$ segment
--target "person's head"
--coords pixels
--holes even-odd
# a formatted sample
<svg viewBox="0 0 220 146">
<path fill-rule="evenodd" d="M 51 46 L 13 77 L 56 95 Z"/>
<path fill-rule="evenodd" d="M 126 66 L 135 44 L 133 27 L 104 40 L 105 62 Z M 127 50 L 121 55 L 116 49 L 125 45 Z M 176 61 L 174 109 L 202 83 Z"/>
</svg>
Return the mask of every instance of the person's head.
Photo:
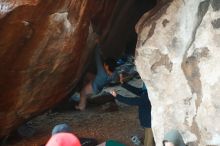
<svg viewBox="0 0 220 146">
<path fill-rule="evenodd" d="M 49 140 L 46 145 L 47 146 L 81 146 L 79 139 L 73 134 L 69 133 L 58 133 L 54 135 L 49 139 Z"/>
<path fill-rule="evenodd" d="M 167 133 L 165 134 L 163 142 L 163 146 L 186 146 L 181 135 L 178 130 L 172 129 L 174 130 L 171 130 Z"/>
<path fill-rule="evenodd" d="M 112 58 L 108 58 L 104 60 L 104 65 L 105 71 L 106 71 L 108 75 L 113 75 L 111 74 L 115 71 L 116 65 L 116 60 Z"/>
<path fill-rule="evenodd" d="M 54 135 L 58 133 L 64 132 L 67 133 L 71 133 L 72 132 L 72 128 L 68 125 L 65 123 L 61 124 L 59 124 L 54 127 L 52 131 L 52 135 Z"/>
</svg>

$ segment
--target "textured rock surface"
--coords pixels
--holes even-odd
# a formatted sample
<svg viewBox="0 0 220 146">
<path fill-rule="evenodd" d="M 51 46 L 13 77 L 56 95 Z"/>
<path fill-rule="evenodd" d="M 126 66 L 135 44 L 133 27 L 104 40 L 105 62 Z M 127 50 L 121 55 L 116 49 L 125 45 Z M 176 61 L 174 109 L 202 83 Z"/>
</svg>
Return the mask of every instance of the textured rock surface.
<svg viewBox="0 0 220 146">
<path fill-rule="evenodd" d="M 118 0 L 113 12 L 113 14 L 110 23 L 104 33 L 105 35 L 103 43 L 103 48 L 105 48 L 104 53 L 110 56 L 114 56 L 114 55 L 118 56 L 121 55 L 121 51 L 117 51 L 120 50 L 130 49 L 134 50 L 136 42 L 136 38 L 137 36 L 135 32 L 135 25 L 143 14 L 148 10 L 152 8 L 156 4 L 155 0 Z"/>
<path fill-rule="evenodd" d="M 32 117 L 42 112 L 58 103 L 69 94 L 79 81 L 82 74 L 85 70 L 94 45 L 95 31 L 101 35 L 103 52 L 105 56 L 117 56 L 134 40 L 135 34 L 134 27 L 141 15 L 155 4 L 155 0 L 128 0 L 42 0 L 0 0 L 0 94 L 0 137 L 7 135 L 20 124 Z"/>
<path fill-rule="evenodd" d="M 220 92 L 220 72 L 219 68 L 220 64 L 220 20 L 220 0 L 172 0 L 170 1 L 161 1 L 156 8 L 142 17 L 137 25 L 136 30 L 138 33 L 138 40 L 136 56 L 136 62 L 138 70 L 148 87 L 150 99 L 152 103 L 152 107 L 153 129 L 156 141 L 158 146 L 162 145 L 161 141 L 165 133 L 170 129 L 179 129 L 184 137 L 185 142 L 194 142 L 194 145 L 202 146 L 209 145 L 220 145 Z"/>
<path fill-rule="evenodd" d="M 15 8 L 19 6 L 26 5 L 31 5 L 33 6 L 38 4 L 39 0 L 18 0 L 14 1 L 8 0 L 1 0 L 0 3 L 0 18 L 4 16 L 9 12 L 13 10 Z"/>
<path fill-rule="evenodd" d="M 78 82 L 85 68 L 86 63 L 94 45 L 94 34 L 91 25 L 92 18 L 102 9 L 102 15 L 99 16 L 99 22 L 108 23 L 108 19 L 111 14 L 116 1 L 109 1 L 83 0 L 33 0 L 35 1 L 25 0 L 14 1 L 8 0 L 1 0 L 0 3 L 0 63 L 0 136 L 8 135 L 15 127 L 37 114 L 55 105 L 68 95 Z"/>
</svg>

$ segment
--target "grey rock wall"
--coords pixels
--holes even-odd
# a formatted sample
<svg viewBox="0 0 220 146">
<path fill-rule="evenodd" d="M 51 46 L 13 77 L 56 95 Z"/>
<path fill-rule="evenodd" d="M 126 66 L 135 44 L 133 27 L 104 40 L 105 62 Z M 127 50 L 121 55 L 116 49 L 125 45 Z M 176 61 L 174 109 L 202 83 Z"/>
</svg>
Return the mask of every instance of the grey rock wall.
<svg viewBox="0 0 220 146">
<path fill-rule="evenodd" d="M 147 13 L 141 18 L 136 26 L 136 30 L 138 34 L 138 38 L 136 56 L 136 64 L 139 72 L 144 81 L 147 85 L 150 99 L 152 104 L 152 126 L 156 142 L 158 146 L 162 146 L 162 140 L 165 133 L 172 129 L 178 129 L 181 133 L 186 143 L 191 142 L 191 145 L 201 146 L 210 145 L 220 145 L 220 69 L 220 0 L 171 0 L 167 1 L 160 1 L 157 6 L 151 11 Z"/>
</svg>

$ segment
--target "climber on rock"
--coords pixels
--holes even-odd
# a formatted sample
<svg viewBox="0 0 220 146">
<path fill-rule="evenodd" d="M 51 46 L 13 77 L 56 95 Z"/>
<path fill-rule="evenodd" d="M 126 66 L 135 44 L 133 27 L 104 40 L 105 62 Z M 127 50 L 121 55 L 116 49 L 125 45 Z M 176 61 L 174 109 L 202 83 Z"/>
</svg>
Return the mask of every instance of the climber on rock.
<svg viewBox="0 0 220 146">
<path fill-rule="evenodd" d="M 79 104 L 75 106 L 76 109 L 81 111 L 85 109 L 86 108 L 87 98 L 99 93 L 105 86 L 118 77 L 118 73 L 115 70 L 116 66 L 116 62 L 114 59 L 110 58 L 105 59 L 103 64 L 102 60 L 101 62 L 100 51 L 100 47 L 101 46 L 97 45 L 95 52 L 95 57 L 97 69 L 97 73 L 94 79 L 95 80 L 93 80 L 86 84 L 80 92 L 80 97 Z M 99 44 L 99 37 L 96 41 L 96 43 Z"/>
</svg>

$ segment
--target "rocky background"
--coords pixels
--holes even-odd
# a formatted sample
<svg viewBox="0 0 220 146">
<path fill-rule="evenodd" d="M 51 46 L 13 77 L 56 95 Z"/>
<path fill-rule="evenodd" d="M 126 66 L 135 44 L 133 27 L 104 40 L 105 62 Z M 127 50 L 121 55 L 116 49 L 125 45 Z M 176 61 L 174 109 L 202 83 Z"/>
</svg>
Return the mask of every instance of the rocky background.
<svg viewBox="0 0 220 146">
<path fill-rule="evenodd" d="M 138 71 L 147 85 L 152 105 L 153 130 L 156 142 L 160 146 L 164 134 L 169 130 L 174 128 L 180 130 L 185 142 L 192 142 L 195 146 L 214 145 L 220 145 L 220 128 L 219 124 L 220 118 L 220 101 L 219 86 L 220 71 L 218 70 L 220 53 L 219 49 L 220 43 L 220 0 L 158 0 L 157 4 L 149 13 L 142 14 L 154 6 L 155 1 L 137 0 L 32 0 L 0 0 L 0 123 L 0 137 L 6 137 L 22 123 L 56 105 L 70 94 L 82 79 L 92 57 L 97 34 L 101 36 L 102 45 L 104 56 L 111 56 L 118 57 L 127 49 L 136 44 L 136 63 Z M 136 35 L 133 28 L 139 19 L 136 29 L 138 40 L 135 44 Z"/>
<path fill-rule="evenodd" d="M 60 102 L 76 85 L 79 80 L 80 76 L 84 69 L 83 66 L 86 63 L 88 56 L 91 52 L 92 40 L 93 32 L 90 20 L 95 10 L 91 9 L 95 6 L 99 4 L 94 1 L 77 1 L 61 0 L 37 1 L 22 0 L 18 1 L 4 1 L 0 3 L 1 7 L 0 31 L 0 47 L 1 51 L 0 56 L 0 93 L 1 91 L 0 104 L 1 109 L 0 112 L 0 126 L 1 124 L 0 137 L 7 135 L 16 127 L 20 124 L 37 114 Z M 82 67 L 78 65 L 82 63 Z"/>
<path fill-rule="evenodd" d="M 218 124 L 220 120 L 220 85 L 219 81 L 220 77 L 219 63 L 220 53 L 220 1 L 218 0 L 165 0 L 159 2 L 155 8 L 151 11 L 142 16 L 136 27 L 138 35 L 136 58 L 137 69 L 147 85 L 152 106 L 153 130 L 156 142 L 158 146 L 162 145 L 161 141 L 165 133 L 171 129 L 178 129 L 183 135 L 185 142 L 193 142 L 192 145 L 200 146 L 211 145 L 220 145 L 220 125 Z"/>
<path fill-rule="evenodd" d="M 0 0 L 0 94 L 0 138 L 6 137 L 15 129 L 26 121 L 54 106 L 69 95 L 83 78 L 83 76 L 93 56 L 93 50 L 95 46 L 95 40 L 98 34 L 101 38 L 104 56 L 119 56 L 127 47 L 127 43 L 132 43 L 136 36 L 134 27 L 138 20 L 146 11 L 150 9 L 155 2 L 154 0 L 149 1 L 141 0 L 83 0 Z"/>
</svg>

